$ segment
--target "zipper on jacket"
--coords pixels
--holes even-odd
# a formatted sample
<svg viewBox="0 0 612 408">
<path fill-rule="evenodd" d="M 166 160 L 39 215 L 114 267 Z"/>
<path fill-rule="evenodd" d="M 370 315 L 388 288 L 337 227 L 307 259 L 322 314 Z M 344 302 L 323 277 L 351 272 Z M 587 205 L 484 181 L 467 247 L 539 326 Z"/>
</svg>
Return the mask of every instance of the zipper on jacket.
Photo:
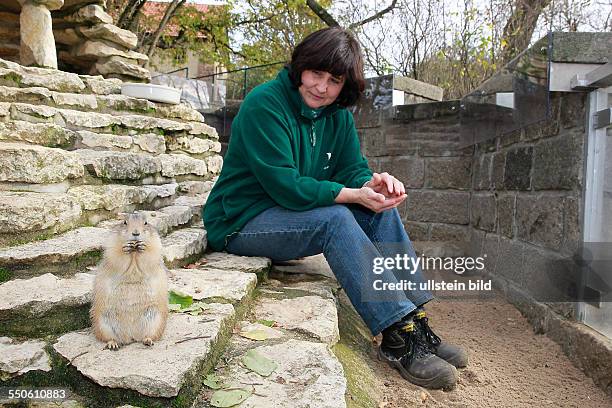
<svg viewBox="0 0 612 408">
<path fill-rule="evenodd" d="M 313 149 L 316 144 L 316 137 L 315 122 L 313 121 L 311 121 L 311 135 L 310 139 Z"/>
</svg>

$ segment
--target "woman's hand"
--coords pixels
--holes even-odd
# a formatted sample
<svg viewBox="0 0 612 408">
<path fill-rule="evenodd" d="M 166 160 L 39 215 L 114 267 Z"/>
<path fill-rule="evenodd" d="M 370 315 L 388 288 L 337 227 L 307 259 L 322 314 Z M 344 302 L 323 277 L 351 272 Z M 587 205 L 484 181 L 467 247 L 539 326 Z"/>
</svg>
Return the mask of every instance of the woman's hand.
<svg viewBox="0 0 612 408">
<path fill-rule="evenodd" d="M 377 193 L 383 194 L 386 198 L 394 197 L 398 197 L 405 194 L 405 188 L 402 182 L 397 179 L 389 174 L 385 172 L 383 173 L 373 173 L 371 180 L 366 183 L 364 187 L 369 187 Z"/>
<path fill-rule="evenodd" d="M 396 207 L 407 198 L 406 194 L 398 195 L 400 196 L 387 197 L 383 194 L 375 191 L 369 187 L 365 186 L 359 189 L 343 188 L 335 199 L 336 203 L 354 203 L 359 204 L 377 213 Z"/>
</svg>

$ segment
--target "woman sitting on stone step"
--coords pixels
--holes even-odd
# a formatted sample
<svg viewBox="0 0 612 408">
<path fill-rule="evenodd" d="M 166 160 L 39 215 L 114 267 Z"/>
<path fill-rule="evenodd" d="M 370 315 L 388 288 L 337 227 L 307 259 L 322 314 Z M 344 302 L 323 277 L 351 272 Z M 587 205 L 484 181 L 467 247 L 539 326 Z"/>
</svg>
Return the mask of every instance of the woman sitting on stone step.
<svg viewBox="0 0 612 408">
<path fill-rule="evenodd" d="M 351 33 L 333 26 L 310 34 L 293 51 L 291 62 L 271 81 L 257 87 L 248 94 L 233 122 L 230 142 L 221 173 L 207 201 L 203 214 L 209 245 L 215 250 L 224 250 L 237 255 L 268 257 L 277 262 L 323 253 L 337 279 L 373 335 L 384 333 L 379 355 L 411 382 L 429 388 L 453 388 L 457 378 L 457 368 L 467 365 L 467 355 L 462 349 L 443 342 L 429 328 L 422 306 L 432 298 L 431 293 L 417 289 L 423 279 L 420 267 L 400 260 L 416 260 L 416 255 L 396 208 L 406 197 L 404 184 L 387 173 L 373 173 L 361 153 L 353 116 L 346 108 L 355 104 L 364 88 L 363 61 L 359 45 Z M 416 287 L 401 287 L 402 275 Z"/>
</svg>

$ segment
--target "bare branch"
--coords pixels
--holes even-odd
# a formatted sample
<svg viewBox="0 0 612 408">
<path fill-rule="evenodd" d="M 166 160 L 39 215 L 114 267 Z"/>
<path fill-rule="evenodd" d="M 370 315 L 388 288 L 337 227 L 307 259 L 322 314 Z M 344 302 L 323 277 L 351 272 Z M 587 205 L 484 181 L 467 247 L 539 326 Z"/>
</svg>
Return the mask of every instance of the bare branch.
<svg viewBox="0 0 612 408">
<path fill-rule="evenodd" d="M 363 20 L 349 25 L 348 29 L 353 29 L 356 27 L 364 25 L 372 21 L 380 18 L 385 14 L 391 11 L 395 8 L 397 1 L 398 0 L 393 0 L 391 4 L 386 8 L 372 15 L 372 16 L 368 17 Z"/>
</svg>

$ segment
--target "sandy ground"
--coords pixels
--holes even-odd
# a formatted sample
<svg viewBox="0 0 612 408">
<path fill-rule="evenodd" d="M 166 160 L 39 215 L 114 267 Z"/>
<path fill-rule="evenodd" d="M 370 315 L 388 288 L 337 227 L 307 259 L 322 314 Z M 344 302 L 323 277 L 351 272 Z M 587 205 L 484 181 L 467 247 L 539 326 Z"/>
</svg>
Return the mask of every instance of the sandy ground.
<svg viewBox="0 0 612 408">
<path fill-rule="evenodd" d="M 456 387 L 453 391 L 427 390 L 408 383 L 396 371 L 385 364 L 377 361 L 377 372 L 383 376 L 385 399 L 378 408 L 389 408 L 418 406 L 463 407 L 612 407 L 612 400 L 588 377 L 571 363 L 557 344 L 544 335 L 536 335 L 529 324 L 516 309 L 496 294 L 487 300 L 461 300 L 439 299 L 431 303 L 427 309 L 430 317 L 430 325 L 439 336 L 448 341 L 463 346 L 469 351 L 470 363 L 467 368 L 460 370 L 460 377 Z"/>
<path fill-rule="evenodd" d="M 380 392 L 384 397 L 378 408 L 431 407 L 513 407 L 566 407 L 597 408 L 612 407 L 612 400 L 588 377 L 571 363 L 559 346 L 545 335 L 535 334 L 531 326 L 518 310 L 504 299 L 502 295 L 493 290 L 474 292 L 434 292 L 436 299 L 428 304 L 426 308 L 433 329 L 442 339 L 464 347 L 468 350 L 470 362 L 467 368 L 461 370 L 457 386 L 452 391 L 428 390 L 414 385 L 403 379 L 397 371 L 376 358 L 376 344 L 381 338 L 374 338 L 369 357 L 369 364 L 380 380 Z M 289 268 L 296 272 L 334 276 L 323 257 L 315 256 L 296 262 Z M 425 275 L 438 281 L 452 282 L 456 279 L 461 282 L 480 279 L 476 276 L 456 275 L 448 272 L 428 271 Z"/>
</svg>

